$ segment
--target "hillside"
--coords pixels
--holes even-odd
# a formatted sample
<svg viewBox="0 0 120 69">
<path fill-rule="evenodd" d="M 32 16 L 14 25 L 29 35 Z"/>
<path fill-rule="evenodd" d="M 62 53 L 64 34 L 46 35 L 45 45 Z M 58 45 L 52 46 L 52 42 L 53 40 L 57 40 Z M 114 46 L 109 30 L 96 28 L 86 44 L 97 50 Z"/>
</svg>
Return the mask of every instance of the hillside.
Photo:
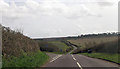
<svg viewBox="0 0 120 69">
<path fill-rule="evenodd" d="M 31 39 L 31 38 L 28 37 L 23 35 L 22 33 L 14 31 L 7 27 L 2 27 L 2 65 L 3 69 L 7 67 L 34 67 L 32 68 L 37 67 L 39 67 L 45 63 L 48 59 L 49 57 L 44 53 L 40 51 L 40 49 L 39 45 L 36 41 Z"/>
<path fill-rule="evenodd" d="M 39 42 L 40 49 L 41 51 L 55 53 L 60 53 L 64 54 L 68 52 L 73 49 L 73 47 L 64 43 L 65 42 L 59 41 L 55 41 L 57 40 L 51 41 L 45 41 L 37 40 L 38 44 Z"/>
<path fill-rule="evenodd" d="M 92 52 L 97 52 L 112 53 L 117 53 L 118 51 L 118 36 L 116 35 L 110 36 L 113 34 L 109 34 L 104 36 L 99 35 L 93 36 L 86 36 L 82 37 L 84 36 L 78 38 L 78 39 L 67 40 L 69 41 L 69 42 L 76 45 L 78 49 L 75 51 L 73 52 L 76 53 L 85 52 L 90 49 L 94 51 Z"/>
<path fill-rule="evenodd" d="M 119 47 L 120 38 L 119 38 L 117 33 L 108 33 L 110 34 L 106 33 L 102 33 L 104 34 L 92 34 L 79 36 L 79 38 L 75 39 L 67 40 L 78 48 L 72 53 L 76 54 L 80 54 L 94 58 L 102 59 L 105 60 L 116 63 L 116 64 L 120 64 L 119 58 L 120 52 L 120 45 Z"/>
<path fill-rule="evenodd" d="M 2 53 L 4 57 L 11 56 L 19 56 L 20 55 L 24 52 L 35 52 L 39 50 L 39 48 L 38 43 L 26 36 L 25 36 L 19 32 L 16 32 L 12 30 L 9 29 L 11 28 L 2 27 Z"/>
</svg>

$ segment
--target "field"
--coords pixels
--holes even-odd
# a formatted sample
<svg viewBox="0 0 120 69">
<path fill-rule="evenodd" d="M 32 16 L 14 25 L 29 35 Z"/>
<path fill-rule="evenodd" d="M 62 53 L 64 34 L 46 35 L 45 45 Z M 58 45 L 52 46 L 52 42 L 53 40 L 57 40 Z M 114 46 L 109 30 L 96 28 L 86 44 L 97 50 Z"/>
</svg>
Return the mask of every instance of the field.
<svg viewBox="0 0 120 69">
<path fill-rule="evenodd" d="M 117 56 L 120 56 L 120 54 L 112 54 L 100 53 L 90 53 L 92 54 L 84 53 L 80 53 L 83 55 L 95 58 L 98 58 L 108 60 L 113 62 L 120 63 L 119 59 L 118 61 L 119 57 Z"/>
<path fill-rule="evenodd" d="M 82 48 L 90 47 L 100 44 L 113 41 L 116 40 L 117 40 L 118 37 L 114 36 L 112 37 L 105 37 L 95 38 L 91 37 L 87 38 L 82 38 L 74 40 L 67 40 L 70 42 L 77 45 L 78 46 L 80 46 Z"/>
<path fill-rule="evenodd" d="M 118 36 L 107 36 L 105 37 L 94 37 L 80 38 L 71 40 L 67 40 L 73 44 L 77 45 L 78 48 L 75 52 L 85 51 L 89 49 L 93 49 L 93 51 L 97 52 L 98 49 L 100 53 L 100 49 L 102 53 L 103 50 L 103 48 L 105 52 L 107 49 L 110 50 L 109 53 L 112 49 L 112 52 L 115 51 L 113 52 L 117 51 L 118 47 Z"/>
<path fill-rule="evenodd" d="M 64 43 L 60 41 L 43 41 L 37 40 L 39 44 L 40 50 L 42 51 L 56 53 L 66 53 L 70 51 L 71 49 L 72 51 L 72 47 L 67 45 Z"/>
<path fill-rule="evenodd" d="M 59 48 L 59 50 L 64 51 L 66 51 L 69 47 L 70 49 L 70 47 L 63 43 L 59 41 L 50 41 L 47 43 L 51 43 Z"/>
<path fill-rule="evenodd" d="M 92 37 L 86 37 L 80 38 L 69 40 L 67 41 L 71 42 L 71 43 L 76 45 L 78 49 L 73 52 L 73 53 L 78 54 L 78 53 L 84 55 L 89 56 L 95 58 L 99 58 L 114 62 L 119 63 L 120 63 L 120 61 L 118 61 L 119 56 L 118 58 L 119 55 L 120 57 L 120 49 L 119 51 L 120 48 L 118 42 L 120 42 L 119 38 L 117 37 L 119 36 L 111 36 L 107 35 L 109 36 L 105 36 L 99 37 L 100 36 Z M 88 52 L 88 50 L 91 50 L 91 53 Z"/>
</svg>

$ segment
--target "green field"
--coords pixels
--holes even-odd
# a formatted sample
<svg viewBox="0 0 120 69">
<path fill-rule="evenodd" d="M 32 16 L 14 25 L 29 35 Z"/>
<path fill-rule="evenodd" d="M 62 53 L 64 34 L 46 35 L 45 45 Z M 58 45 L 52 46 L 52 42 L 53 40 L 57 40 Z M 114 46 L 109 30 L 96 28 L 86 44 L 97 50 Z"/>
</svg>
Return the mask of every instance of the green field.
<svg viewBox="0 0 120 69">
<path fill-rule="evenodd" d="M 59 41 L 51 41 L 47 43 L 51 43 L 60 49 L 60 50 L 65 51 L 69 48 L 67 45 Z"/>
<path fill-rule="evenodd" d="M 99 58 L 108 60 L 118 63 L 120 63 L 119 59 L 118 61 L 119 57 L 117 56 L 120 56 L 120 54 L 113 54 L 101 53 L 90 53 L 92 54 L 86 53 L 80 53 L 83 55 L 95 58 Z"/>
<path fill-rule="evenodd" d="M 17 57 L 12 56 L 7 59 L 5 58 L 4 57 L 2 61 L 4 62 L 2 64 L 3 68 L 7 67 L 34 67 L 32 68 L 37 67 L 39 67 L 45 63 L 46 61 L 47 63 L 47 61 L 49 57 L 49 56 L 46 55 L 46 54 L 39 51 L 35 53 L 27 53 L 29 54 L 25 53 L 21 56 Z M 29 69 L 30 68 L 28 68 L 28 69 Z"/>
</svg>

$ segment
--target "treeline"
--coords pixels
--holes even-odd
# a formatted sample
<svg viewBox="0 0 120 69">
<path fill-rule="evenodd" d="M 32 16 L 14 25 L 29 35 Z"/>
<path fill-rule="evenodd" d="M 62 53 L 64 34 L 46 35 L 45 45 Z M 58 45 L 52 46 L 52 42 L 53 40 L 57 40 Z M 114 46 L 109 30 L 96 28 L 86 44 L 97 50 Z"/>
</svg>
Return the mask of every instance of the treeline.
<svg viewBox="0 0 120 69">
<path fill-rule="evenodd" d="M 91 34 L 83 34 L 76 36 L 71 36 L 63 37 L 49 38 L 38 38 L 33 40 L 47 41 L 61 41 L 66 40 L 64 41 L 74 39 L 82 38 L 95 37 L 103 37 L 116 36 L 120 35 L 118 32 L 111 32 L 109 33 L 105 33 Z"/>
<path fill-rule="evenodd" d="M 79 38 L 88 37 L 100 37 L 113 36 L 118 36 L 118 32 L 112 32 L 110 33 L 104 33 L 92 34 L 87 34 L 83 35 L 83 34 L 78 36 Z"/>
</svg>

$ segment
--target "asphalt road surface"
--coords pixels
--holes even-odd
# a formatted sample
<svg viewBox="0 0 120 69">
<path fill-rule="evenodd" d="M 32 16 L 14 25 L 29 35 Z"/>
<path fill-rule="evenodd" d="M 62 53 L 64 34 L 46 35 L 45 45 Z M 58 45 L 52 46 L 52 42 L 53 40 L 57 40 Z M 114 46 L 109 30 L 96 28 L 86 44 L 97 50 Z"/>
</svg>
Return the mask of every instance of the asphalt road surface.
<svg viewBox="0 0 120 69">
<path fill-rule="evenodd" d="M 49 69 L 120 69 L 118 68 L 119 66 L 118 65 L 110 62 L 98 59 L 92 58 L 85 56 L 77 54 L 69 54 L 71 53 L 58 55 L 57 54 L 47 53 L 50 57 L 50 59 L 49 63 L 46 64 L 42 67 L 45 67 Z M 75 47 L 74 49 L 76 49 Z"/>
<path fill-rule="evenodd" d="M 85 67 L 97 67 L 95 68 L 100 67 L 106 67 L 104 68 L 108 67 L 112 68 L 113 67 L 118 67 L 118 65 L 110 62 L 98 59 L 88 57 L 81 55 L 74 55 L 70 54 L 62 55 L 48 54 L 52 56 L 50 62 L 45 65 L 44 67 L 79 67 L 81 69 Z"/>
</svg>

